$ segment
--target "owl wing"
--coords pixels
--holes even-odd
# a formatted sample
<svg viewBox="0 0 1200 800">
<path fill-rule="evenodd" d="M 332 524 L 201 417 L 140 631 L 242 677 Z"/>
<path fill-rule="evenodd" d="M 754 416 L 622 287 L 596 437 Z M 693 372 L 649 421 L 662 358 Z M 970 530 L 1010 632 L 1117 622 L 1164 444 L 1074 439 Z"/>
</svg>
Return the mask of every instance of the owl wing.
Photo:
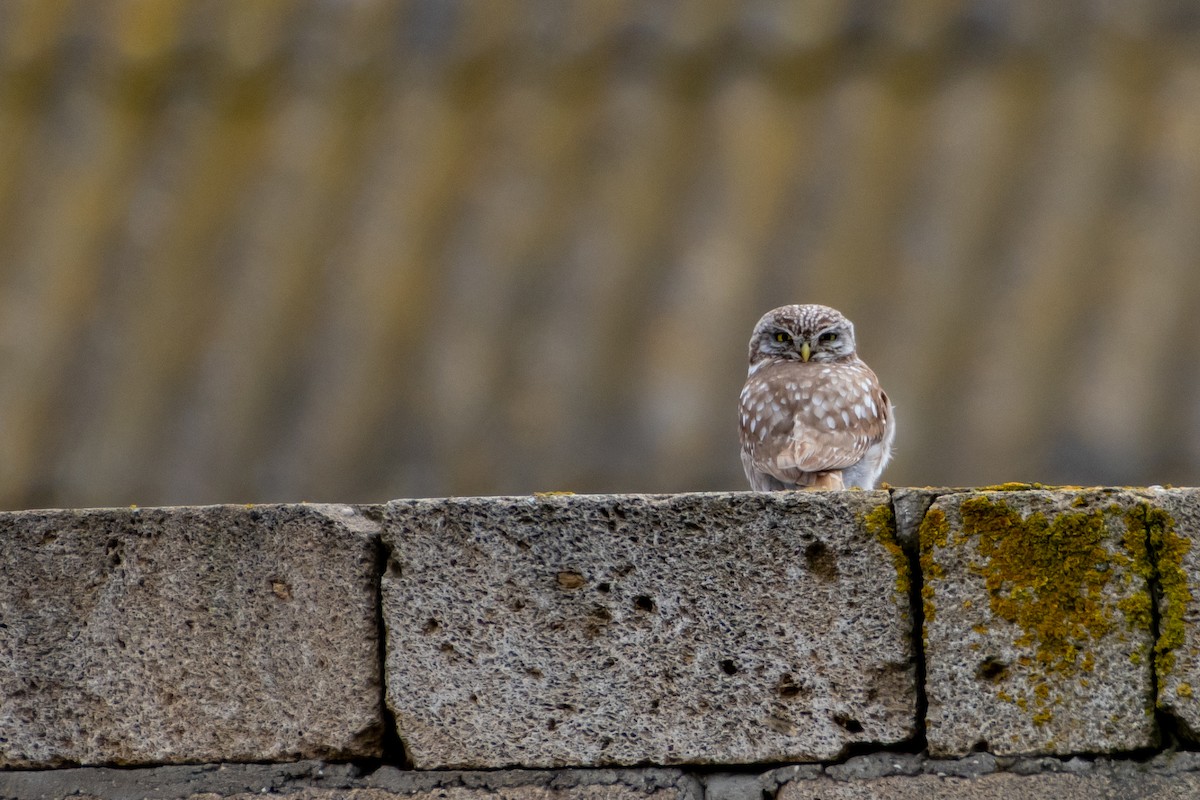
<svg viewBox="0 0 1200 800">
<path fill-rule="evenodd" d="M 746 436 L 746 445 L 755 464 L 762 470 L 787 483 L 807 483 L 803 474 L 845 469 L 859 462 L 870 448 L 886 436 L 891 406 L 872 371 L 860 361 L 837 365 L 787 363 L 771 366 L 747 381 L 748 394 L 743 403 L 743 413 L 754 412 L 761 400 L 766 400 L 756 416 L 767 428 L 761 437 L 757 428 Z"/>
</svg>

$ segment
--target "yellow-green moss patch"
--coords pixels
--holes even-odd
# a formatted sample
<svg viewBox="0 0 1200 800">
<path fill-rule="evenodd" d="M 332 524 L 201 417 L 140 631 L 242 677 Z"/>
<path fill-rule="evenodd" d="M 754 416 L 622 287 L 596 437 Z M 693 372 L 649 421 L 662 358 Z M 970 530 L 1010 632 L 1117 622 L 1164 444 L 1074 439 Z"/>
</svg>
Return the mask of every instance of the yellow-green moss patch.
<svg viewBox="0 0 1200 800">
<path fill-rule="evenodd" d="M 1043 513 L 1031 514 L 1027 520 L 1006 504 L 980 496 L 964 500 L 961 507 L 964 533 L 976 540 L 977 550 L 983 561 L 974 565 L 972 570 L 984 578 L 993 614 L 1023 629 L 1017 644 L 1034 648 L 1036 663 L 1047 671 L 1075 671 L 1079 647 L 1108 633 L 1112 624 L 1111 610 L 1105 607 L 1103 591 L 1111 577 L 1109 553 L 1103 545 L 1105 531 L 1103 511 L 1059 514 L 1050 522 Z"/>
<path fill-rule="evenodd" d="M 1184 557 L 1191 546 L 1189 540 L 1177 534 L 1173 518 L 1164 510 L 1146 505 L 1145 522 L 1150 548 L 1154 555 L 1160 594 L 1163 600 L 1159 622 L 1158 640 L 1155 647 L 1157 669 L 1160 682 L 1172 671 L 1175 665 L 1174 651 L 1183 645 L 1185 637 L 1184 614 L 1192 598 L 1183 564 Z"/>
<path fill-rule="evenodd" d="M 1145 546 L 1144 527 L 1131 525 L 1128 514 L 1124 519 L 1128 532 L 1116 542 L 1109 529 L 1110 519 L 1122 520 L 1123 509 L 1115 505 L 1087 510 L 1086 503 L 1074 503 L 1072 510 L 1052 515 L 1037 512 L 1025 517 L 1002 500 L 979 494 L 961 501 L 962 538 L 972 542 L 978 557 L 968 567 L 984 581 L 992 614 L 1021 630 L 1012 643 L 1030 653 L 1017 661 L 1029 670 L 1035 724 L 1042 725 L 1052 718 L 1052 707 L 1062 701 L 1052 687 L 1065 678 L 1078 679 L 1095 670 L 1094 651 L 1097 642 L 1116 631 L 1122 620 L 1129 629 L 1148 632 L 1151 627 L 1151 598 L 1146 585 L 1125 588 L 1137 576 L 1147 576 L 1150 568 Z M 1111 582 L 1122 581 L 1118 598 L 1114 599 Z"/>
<path fill-rule="evenodd" d="M 926 513 L 918 530 L 919 560 L 923 580 L 922 591 L 922 605 L 924 618 L 927 624 L 933 620 L 936 614 L 934 581 L 944 577 L 944 571 L 933 555 L 935 548 L 943 548 L 947 546 L 949 526 L 944 512 L 938 508 L 931 508 Z"/>
<path fill-rule="evenodd" d="M 911 578 L 908 559 L 897 538 L 895 516 L 890 502 L 877 506 L 864 516 L 863 523 L 867 532 L 883 545 L 891 557 L 896 573 L 895 591 L 906 596 L 911 589 Z"/>
</svg>

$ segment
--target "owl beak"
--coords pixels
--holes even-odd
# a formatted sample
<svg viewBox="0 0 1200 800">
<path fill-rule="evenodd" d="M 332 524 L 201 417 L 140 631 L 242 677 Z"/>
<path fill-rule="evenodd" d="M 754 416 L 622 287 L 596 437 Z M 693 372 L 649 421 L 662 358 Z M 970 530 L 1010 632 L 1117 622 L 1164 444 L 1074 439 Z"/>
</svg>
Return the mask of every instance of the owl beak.
<svg viewBox="0 0 1200 800">
<path fill-rule="evenodd" d="M 810 360 L 811 352 L 811 348 L 809 343 L 806 341 L 801 343 L 799 350 L 800 355 L 803 362 L 807 362 Z"/>
</svg>

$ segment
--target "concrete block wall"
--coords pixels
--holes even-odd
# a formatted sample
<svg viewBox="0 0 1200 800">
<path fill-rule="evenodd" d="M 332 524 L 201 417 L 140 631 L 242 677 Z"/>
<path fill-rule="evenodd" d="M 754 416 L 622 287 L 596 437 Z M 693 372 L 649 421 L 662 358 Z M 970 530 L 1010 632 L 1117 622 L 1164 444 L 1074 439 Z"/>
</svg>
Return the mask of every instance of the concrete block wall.
<svg viewBox="0 0 1200 800">
<path fill-rule="evenodd" d="M 378 506 L 292 505 L 0 513 L 0 797 L 232 797 L 275 793 L 303 797 L 510 797 L 514 800 L 737 800 L 884 797 L 1184 797 L 1200 790 L 1198 662 L 1200 489 L 1054 489 L 1015 485 L 982 490 L 894 489 L 874 492 L 506 497 L 400 501 Z"/>
</svg>

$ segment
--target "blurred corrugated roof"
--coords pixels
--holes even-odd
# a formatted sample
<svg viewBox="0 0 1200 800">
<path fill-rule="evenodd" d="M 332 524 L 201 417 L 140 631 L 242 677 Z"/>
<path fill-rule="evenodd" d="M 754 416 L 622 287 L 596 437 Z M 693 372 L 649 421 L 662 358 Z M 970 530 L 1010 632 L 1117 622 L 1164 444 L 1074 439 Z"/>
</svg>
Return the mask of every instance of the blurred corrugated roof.
<svg viewBox="0 0 1200 800">
<path fill-rule="evenodd" d="M 898 457 L 884 477 L 894 484 L 986 483 L 1009 479 L 1078 483 L 1200 483 L 1200 11 L 1188 2 L 732 2 L 225 0 L 2 0 L 0 25 L 0 504 L 18 506 L 303 499 L 356 501 L 419 494 L 740 488 L 734 409 L 751 325 L 766 308 L 789 302 L 829 302 L 856 320 L 862 350 L 899 406 Z"/>
</svg>

